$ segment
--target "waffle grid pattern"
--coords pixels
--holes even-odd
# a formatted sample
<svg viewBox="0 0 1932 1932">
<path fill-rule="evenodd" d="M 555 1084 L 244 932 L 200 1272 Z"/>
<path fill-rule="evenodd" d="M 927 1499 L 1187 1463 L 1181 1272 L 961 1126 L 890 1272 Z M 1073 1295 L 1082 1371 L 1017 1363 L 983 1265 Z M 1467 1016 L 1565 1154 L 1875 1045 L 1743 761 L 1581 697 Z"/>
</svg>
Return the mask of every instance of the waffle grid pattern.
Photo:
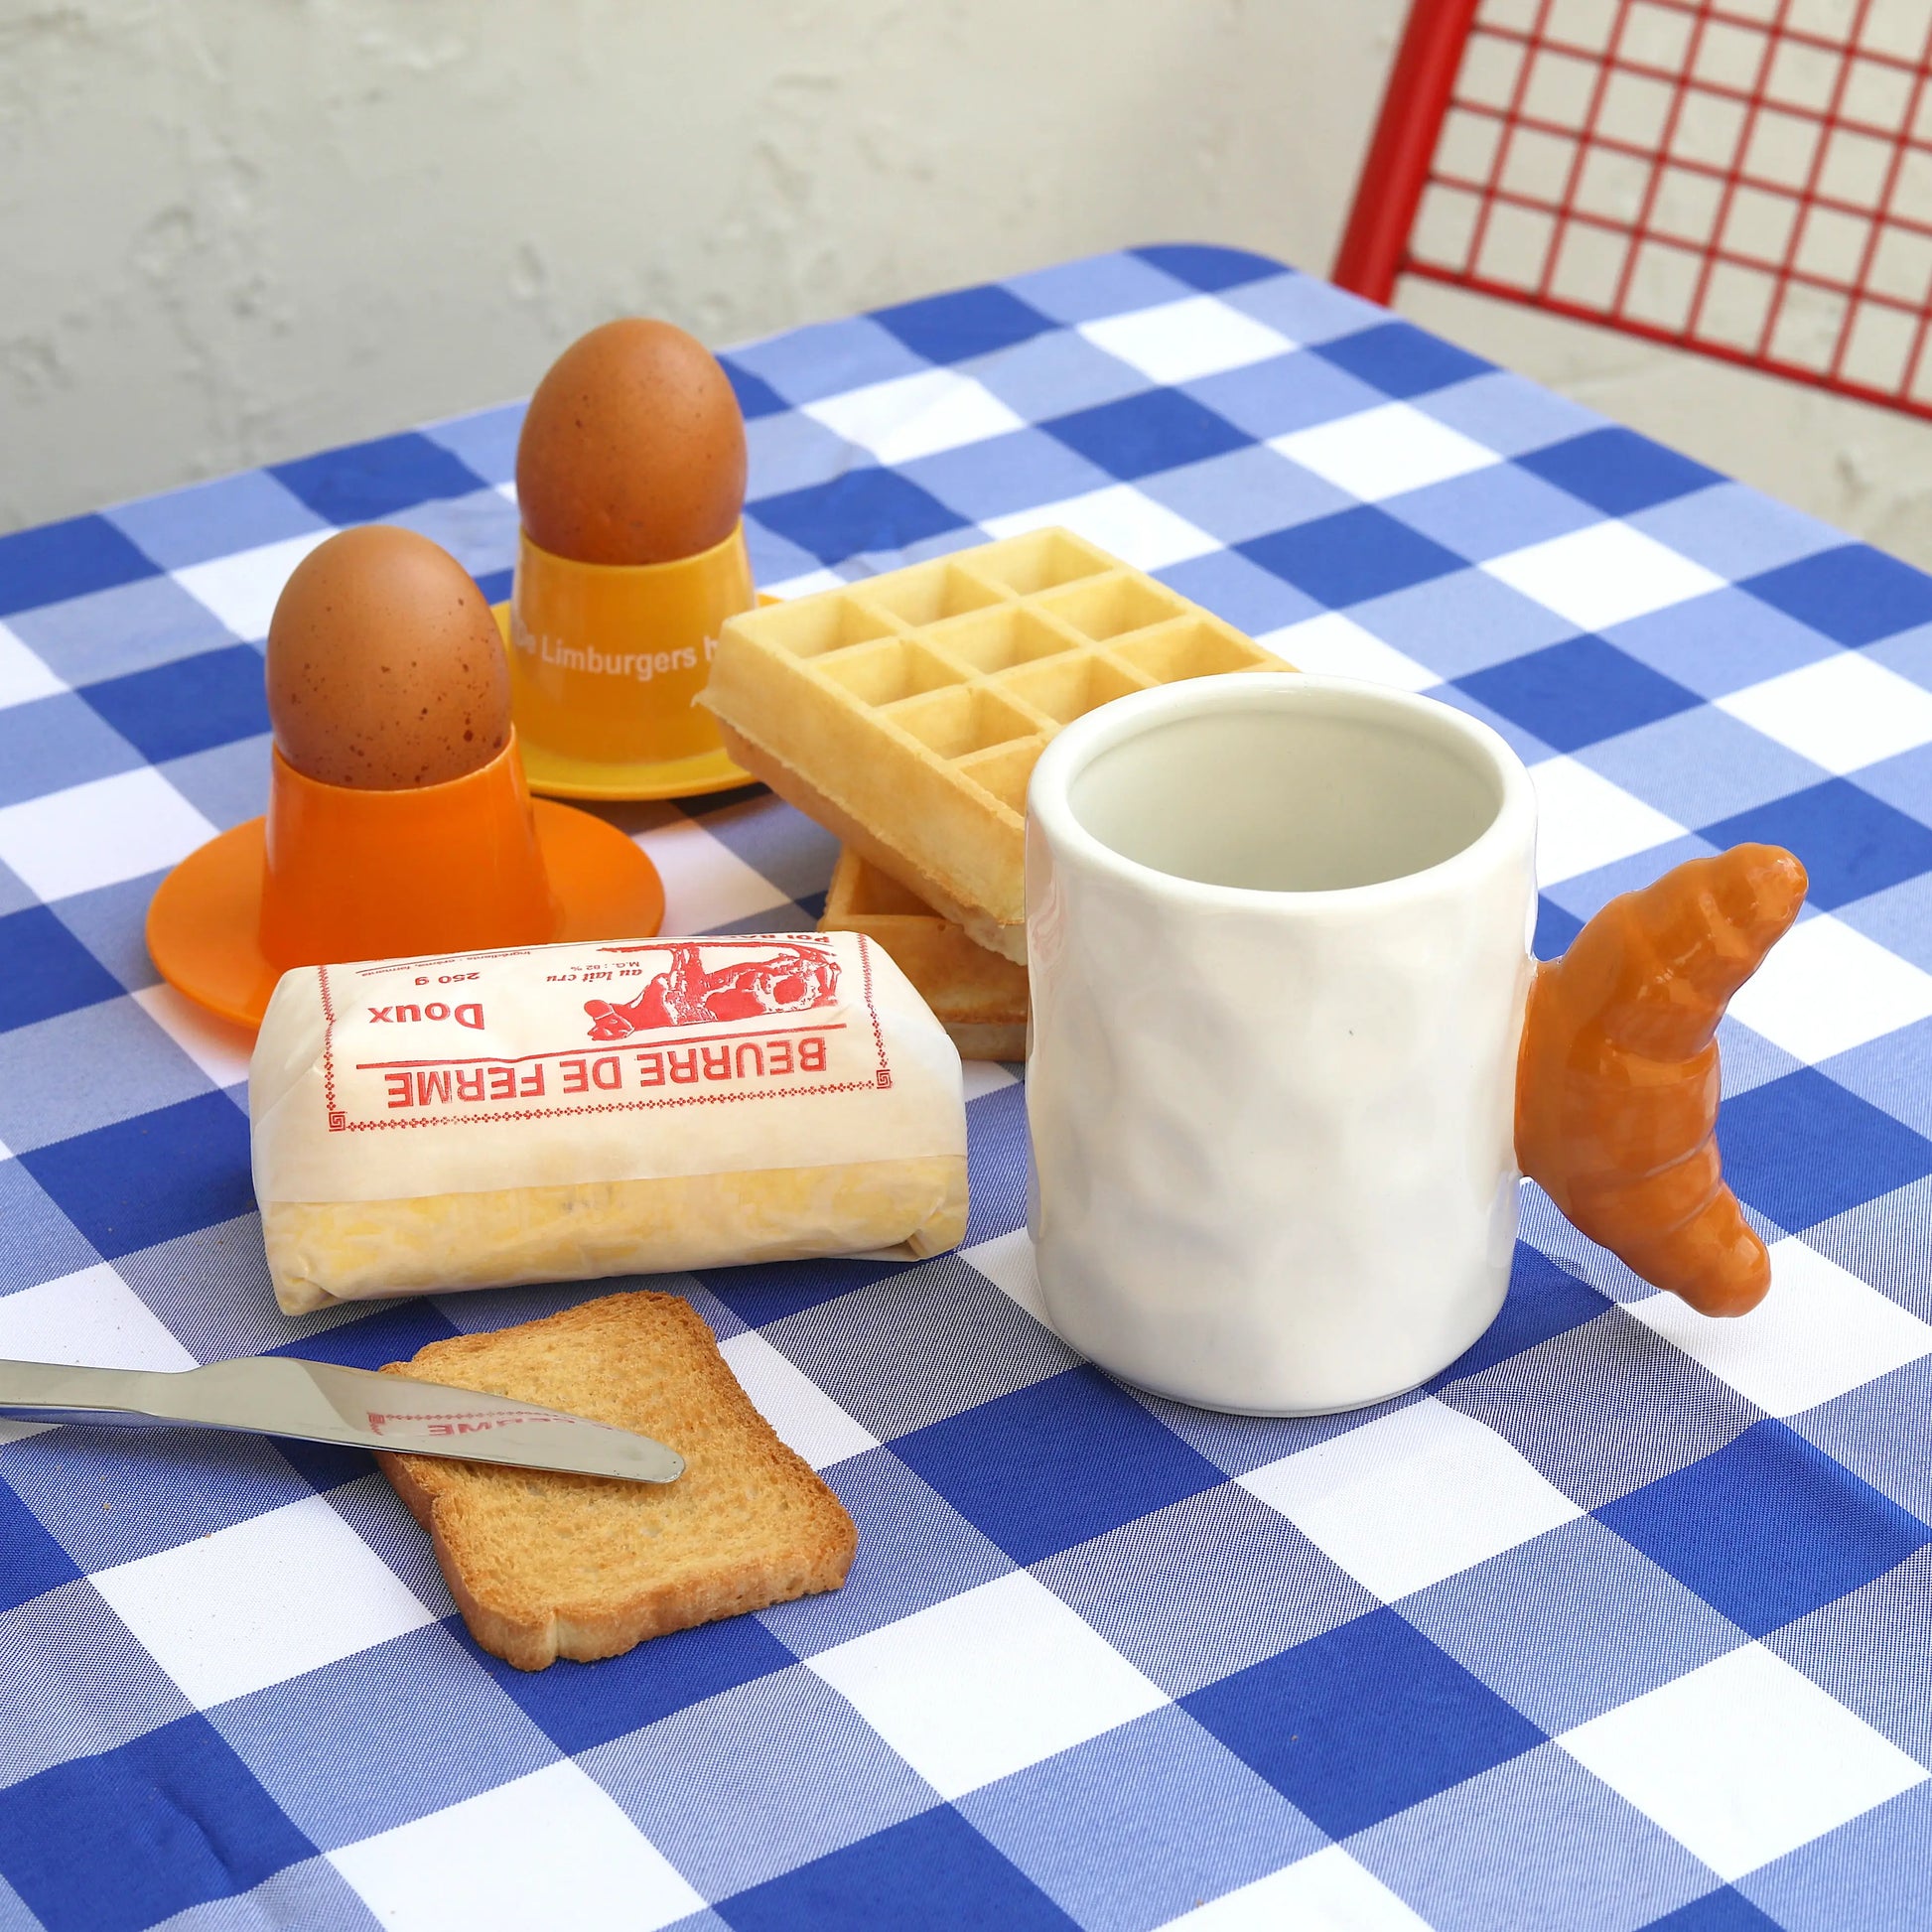
<svg viewBox="0 0 1932 1932">
<path fill-rule="evenodd" d="M 888 852 L 925 881 L 939 880 L 966 909 L 1008 926 L 1019 923 L 1026 789 L 1036 757 L 1059 728 L 1098 705 L 1160 683 L 1242 670 L 1282 668 L 1280 659 L 1173 591 L 1064 529 L 1048 528 L 732 619 L 714 666 L 711 700 L 728 724 L 852 814 Z"/>
</svg>

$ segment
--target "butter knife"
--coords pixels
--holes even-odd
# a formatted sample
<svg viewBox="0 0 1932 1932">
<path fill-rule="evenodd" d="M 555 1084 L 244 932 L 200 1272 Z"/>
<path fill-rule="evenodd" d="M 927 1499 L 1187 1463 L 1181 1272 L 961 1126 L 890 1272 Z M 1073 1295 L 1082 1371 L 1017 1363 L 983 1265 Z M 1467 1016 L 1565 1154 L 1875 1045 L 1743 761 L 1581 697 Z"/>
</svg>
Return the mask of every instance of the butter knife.
<svg viewBox="0 0 1932 1932">
<path fill-rule="evenodd" d="M 686 1462 L 675 1450 L 641 1434 L 506 1397 L 293 1357 L 272 1356 L 225 1361 L 187 1371 L 140 1371 L 0 1360 L 0 1414 L 32 1421 L 107 1426 L 162 1424 L 271 1435 L 337 1445 L 651 1482 L 670 1482 L 683 1472 Z"/>
</svg>

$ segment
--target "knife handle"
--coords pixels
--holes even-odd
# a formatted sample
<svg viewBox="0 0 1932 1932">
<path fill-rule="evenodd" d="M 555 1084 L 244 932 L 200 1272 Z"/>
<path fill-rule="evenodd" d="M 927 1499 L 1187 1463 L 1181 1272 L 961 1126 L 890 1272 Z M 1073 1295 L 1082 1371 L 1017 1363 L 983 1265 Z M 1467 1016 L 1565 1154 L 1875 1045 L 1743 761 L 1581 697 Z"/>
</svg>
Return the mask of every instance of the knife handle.
<svg viewBox="0 0 1932 1932">
<path fill-rule="evenodd" d="M 148 1372 L 7 1360 L 0 1360 L 0 1412 L 42 1421 L 70 1421 L 97 1424 L 141 1420 L 150 1379 Z"/>
</svg>

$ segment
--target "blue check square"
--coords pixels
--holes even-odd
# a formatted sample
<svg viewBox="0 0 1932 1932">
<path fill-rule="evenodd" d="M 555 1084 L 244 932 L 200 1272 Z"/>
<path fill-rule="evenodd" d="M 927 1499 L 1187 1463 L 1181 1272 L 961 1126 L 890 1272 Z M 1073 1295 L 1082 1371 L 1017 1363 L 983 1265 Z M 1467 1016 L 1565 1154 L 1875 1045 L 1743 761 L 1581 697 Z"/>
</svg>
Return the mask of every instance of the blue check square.
<svg viewBox="0 0 1932 1932">
<path fill-rule="evenodd" d="M 248 644 L 234 644 L 85 687 L 81 694 L 93 710 L 155 763 L 269 731 L 262 653 Z"/>
<path fill-rule="evenodd" d="M 1288 277 L 1295 273 L 1276 260 L 1248 251 L 1219 246 L 1192 244 L 1158 244 L 1131 251 L 1136 257 L 1202 292 L 1213 293 L 1274 277 Z"/>
<path fill-rule="evenodd" d="M 1743 581 L 1738 588 L 1844 644 L 1862 645 L 1932 621 L 1932 579 L 1904 563 L 1864 544 L 1849 544 L 1815 554 Z"/>
<path fill-rule="evenodd" d="M 737 363 L 730 356 L 720 356 L 719 360 L 733 389 L 742 414 L 748 422 L 785 411 L 788 406 L 775 390 L 759 376 Z"/>
<path fill-rule="evenodd" d="M 860 467 L 823 483 L 761 498 L 748 505 L 748 513 L 759 523 L 829 566 L 863 554 L 893 553 L 929 538 L 970 527 L 968 521 L 925 490 L 891 470 Z"/>
<path fill-rule="evenodd" d="M 1932 1143 L 1813 1067 L 1803 1067 L 1726 1099 L 1719 1115 L 1718 1138 L 1725 1178 L 1739 1197 L 1787 1231 L 1798 1232 L 1932 1173 Z"/>
<path fill-rule="evenodd" d="M 1719 849 L 1746 841 L 1784 845 L 1803 861 L 1810 879 L 1808 901 L 1819 910 L 1833 909 L 1932 870 L 1932 829 L 1844 778 L 1835 778 L 1763 804 L 1701 829 L 1701 836 Z"/>
<path fill-rule="evenodd" d="M 1013 1571 L 1013 1562 L 896 1456 L 883 1447 L 847 1459 L 834 1470 L 836 1492 L 858 1527 L 858 1551 L 841 1589 L 778 1604 L 758 1612 L 758 1620 L 799 1658 L 897 1621 Z"/>
<path fill-rule="evenodd" d="M 206 1718 L 193 1714 L 143 1734 L 114 1750 L 58 1765 L 0 1792 L 0 1870 L 49 1932 L 136 1932 L 197 1904 L 242 1893 L 316 1849 L 279 1810 Z"/>
<path fill-rule="evenodd" d="M 973 1101 L 968 1109 L 969 1220 L 962 1246 L 971 1246 L 1026 1225 L 1029 1152 L 1025 1087 L 1016 1083 Z"/>
<path fill-rule="evenodd" d="M 122 987 L 81 943 L 46 906 L 31 906 L 0 918 L 0 1032 L 17 1028 L 118 996 Z"/>
<path fill-rule="evenodd" d="M 1155 389 L 1047 420 L 1038 426 L 1117 480 L 1129 481 L 1226 454 L 1249 444 L 1252 439 L 1224 419 L 1175 389 Z"/>
<path fill-rule="evenodd" d="M 1778 1920 L 1772 1919 L 1730 1885 L 1724 1885 L 1651 1922 L 1643 1932 L 1782 1932 Z"/>
<path fill-rule="evenodd" d="M 1352 1838 L 1347 1852 L 1418 1914 L 1400 1921 L 1411 1932 L 1419 1925 L 1449 1932 L 1625 1932 L 1703 1890 L 1712 1881 L 1709 1870 L 1655 1822 L 1552 1742 L 1484 1772 Z"/>
<path fill-rule="evenodd" d="M 1571 752 L 1700 706 L 1700 697 L 1599 638 L 1587 634 L 1458 678 L 1459 688 L 1485 706 L 1516 723 L 1559 752 Z"/>
<path fill-rule="evenodd" d="M 1187 1498 L 1034 1565 L 1034 1574 L 1143 1673 L 1173 1697 L 1186 1694 L 1374 1609 L 1377 1600 L 1278 1512 L 1235 1482 Z"/>
<path fill-rule="evenodd" d="M 1778 1421 L 1765 1420 L 1708 1457 L 1595 1510 L 1596 1517 L 1753 1636 L 1763 1635 L 1863 1587 L 1932 1541 L 1930 1529 Z"/>
<path fill-rule="evenodd" d="M 409 1361 L 421 1347 L 455 1336 L 459 1331 L 430 1299 L 415 1299 L 371 1307 L 351 1319 L 307 1335 L 266 1352 L 367 1370 L 378 1370 L 392 1363 Z"/>
<path fill-rule="evenodd" d="M 922 1932 L 1070 1932 L 1074 1922 L 949 1806 L 939 1806 L 720 1902 L 715 1910 L 735 1932 L 882 1932 L 882 1928 L 920 1928 Z"/>
<path fill-rule="evenodd" d="M 1582 930 L 1584 922 L 1547 895 L 1540 895 L 1533 943 L 1533 954 L 1540 962 L 1561 957 Z"/>
<path fill-rule="evenodd" d="M 254 1211 L 247 1117 L 224 1093 L 213 1091 L 19 1155 L 23 1167 L 102 1256 L 110 1259 Z"/>
<path fill-rule="evenodd" d="M 807 1669 L 792 1667 L 732 1687 L 577 1757 L 583 1768 L 609 1791 L 630 1820 L 706 1899 L 746 1891 L 928 1811 L 936 1800 L 931 1788 L 840 1695 Z"/>
<path fill-rule="evenodd" d="M 0 1159 L 0 1227 L 6 1234 L 0 1245 L 0 1294 L 59 1278 L 94 1264 L 100 1257 L 16 1159 Z"/>
<path fill-rule="evenodd" d="M 91 514 L 0 536 L 0 618 L 159 574 L 158 566 L 105 517 Z"/>
<path fill-rule="evenodd" d="M 1543 1729 L 1554 1735 L 1629 1702 L 1742 1645 L 1744 1635 L 1722 1612 L 1592 1517 L 1583 1516 L 1418 1591 L 1402 1600 L 1402 1616 Z"/>
<path fill-rule="evenodd" d="M 961 1798 L 957 1807 L 974 1826 L 1085 1927 L 1165 1924 L 1203 1898 L 1222 1894 L 1324 1847 L 1324 1835 L 1274 1787 L 1177 1709 L 1168 1706 Z"/>
<path fill-rule="evenodd" d="M 468 1646 L 441 1625 L 432 1623 L 219 1705 L 209 1719 L 295 1828 L 327 1852 L 370 1837 L 534 1772 L 558 1757 L 549 1739 L 483 1677 Z M 397 1737 L 407 1737 L 407 1768 L 398 1775 L 356 1775 L 345 1768 L 393 1765 Z M 322 1764 L 343 1765 L 346 1775 L 317 1775 Z"/>
<path fill-rule="evenodd" d="M 1019 1564 L 1034 1563 L 1225 1480 L 1222 1471 L 1182 1442 L 1100 1372 L 1083 1364 L 900 1437 L 893 1451 Z"/>
<path fill-rule="evenodd" d="M 1391 397 L 1410 398 L 1487 373 L 1494 365 L 1405 322 L 1392 321 L 1318 345 L 1313 351 Z"/>
<path fill-rule="evenodd" d="M 1333 610 L 1396 592 L 1463 570 L 1465 561 L 1373 505 L 1362 505 L 1262 536 L 1235 546 L 1240 553 Z"/>
<path fill-rule="evenodd" d="M 10 1609 L 74 1579 L 81 1574 L 62 1545 L 49 1533 L 13 1489 L 0 1482 L 0 1613 Z"/>
<path fill-rule="evenodd" d="M 1598 1317 L 1612 1306 L 1609 1300 L 1525 1242 L 1516 1243 L 1511 1281 L 1502 1310 L 1482 1336 L 1428 1385 L 1432 1390 L 1475 1374 Z"/>
<path fill-rule="evenodd" d="M 982 285 L 872 312 L 872 319 L 926 360 L 938 364 L 950 364 L 1012 346 L 1057 327 L 1053 321 L 998 285 Z"/>
<path fill-rule="evenodd" d="M 300 460 L 271 467 L 269 473 L 319 515 L 336 526 L 381 518 L 430 499 L 468 495 L 487 485 L 445 446 L 412 432 L 342 447 Z"/>
<path fill-rule="evenodd" d="M 1725 481 L 1720 474 L 1628 429 L 1608 426 L 1517 457 L 1518 465 L 1613 516 L 1623 516 Z"/>
<path fill-rule="evenodd" d="M 1343 1838 L 1544 1742 L 1545 1734 L 1390 1609 L 1381 1608 L 1180 1700 L 1185 1710 L 1333 1837 Z"/>
<path fill-rule="evenodd" d="M 89 708 L 82 697 L 70 691 L 0 707 L 0 806 L 10 805 L 94 779 L 138 768 L 143 761 L 139 753 Z"/>
<path fill-rule="evenodd" d="M 752 1263 L 740 1267 L 699 1270 L 695 1278 L 749 1327 L 763 1327 L 900 1272 L 908 1264 L 835 1257 L 792 1263 Z"/>
<path fill-rule="evenodd" d="M 740 1615 L 655 1637 L 617 1657 L 601 1660 L 599 1669 L 517 1671 L 480 1648 L 457 1617 L 447 1627 L 517 1706 L 565 1752 L 575 1755 L 739 1685 L 796 1665 L 795 1656 L 753 1616 Z"/>
</svg>

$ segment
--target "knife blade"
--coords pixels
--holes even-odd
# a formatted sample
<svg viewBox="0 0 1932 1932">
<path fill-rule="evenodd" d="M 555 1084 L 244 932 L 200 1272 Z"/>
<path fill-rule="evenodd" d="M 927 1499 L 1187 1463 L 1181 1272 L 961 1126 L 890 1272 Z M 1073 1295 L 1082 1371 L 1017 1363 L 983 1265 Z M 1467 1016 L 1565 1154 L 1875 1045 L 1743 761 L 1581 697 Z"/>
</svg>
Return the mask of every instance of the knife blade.
<svg viewBox="0 0 1932 1932">
<path fill-rule="evenodd" d="M 641 1434 L 511 1398 L 293 1357 L 273 1356 L 224 1361 L 188 1371 L 123 1370 L 0 1360 L 0 1414 L 36 1421 L 115 1426 L 167 1424 L 280 1436 L 306 1441 L 650 1482 L 672 1482 L 686 1467 L 677 1451 Z"/>
</svg>

